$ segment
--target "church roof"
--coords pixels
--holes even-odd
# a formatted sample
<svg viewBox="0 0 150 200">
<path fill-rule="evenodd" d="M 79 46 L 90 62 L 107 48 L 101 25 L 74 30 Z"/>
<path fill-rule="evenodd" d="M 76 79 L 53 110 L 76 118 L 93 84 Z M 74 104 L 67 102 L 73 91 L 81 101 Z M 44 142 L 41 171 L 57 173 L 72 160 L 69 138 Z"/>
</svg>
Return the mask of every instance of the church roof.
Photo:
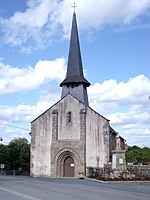
<svg viewBox="0 0 150 200">
<path fill-rule="evenodd" d="M 61 88 L 64 85 L 72 84 L 70 85 L 76 84 L 74 85 L 82 83 L 83 85 L 87 87 L 90 86 L 90 83 L 84 78 L 83 71 L 81 55 L 80 48 L 78 33 L 77 23 L 76 19 L 76 15 L 74 11 L 73 15 L 72 24 L 71 36 L 70 43 L 69 55 L 68 60 L 67 73 L 66 77 L 62 83 L 60 85 Z"/>
</svg>

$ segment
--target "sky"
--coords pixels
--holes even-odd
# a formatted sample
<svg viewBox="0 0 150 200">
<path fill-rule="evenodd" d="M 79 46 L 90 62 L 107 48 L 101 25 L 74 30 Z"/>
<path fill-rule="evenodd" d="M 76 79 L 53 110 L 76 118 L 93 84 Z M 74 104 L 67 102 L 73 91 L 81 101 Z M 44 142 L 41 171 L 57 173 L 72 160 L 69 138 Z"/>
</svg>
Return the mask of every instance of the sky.
<svg viewBox="0 0 150 200">
<path fill-rule="evenodd" d="M 70 34 L 73 11 L 72 7 L 74 2 L 76 3 L 76 12 L 79 34 L 81 51 L 85 77 L 92 84 L 88 89 L 89 104 L 92 108 L 110 120 L 110 124 L 116 132 L 119 132 L 122 137 L 126 140 L 127 144 L 131 146 L 135 145 L 143 147 L 150 147 L 150 46 L 150 0 L 73 0 L 0 0 L 0 135 L 3 139 L 2 144 L 8 144 L 13 138 L 24 137 L 30 141 L 29 133 L 31 126 L 31 121 L 55 103 L 61 98 L 61 89 L 59 86 L 66 74 Z"/>
</svg>

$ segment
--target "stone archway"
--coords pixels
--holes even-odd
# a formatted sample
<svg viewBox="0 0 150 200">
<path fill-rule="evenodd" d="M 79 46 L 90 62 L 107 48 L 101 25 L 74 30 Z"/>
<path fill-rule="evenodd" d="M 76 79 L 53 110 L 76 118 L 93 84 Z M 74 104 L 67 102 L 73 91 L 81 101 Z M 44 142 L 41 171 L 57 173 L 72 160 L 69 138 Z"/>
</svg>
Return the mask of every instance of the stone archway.
<svg viewBox="0 0 150 200">
<path fill-rule="evenodd" d="M 79 159 L 75 153 L 70 150 L 64 150 L 60 152 L 59 155 L 56 156 L 56 177 L 73 177 L 77 176 L 77 174 L 78 168 L 77 170 L 79 163 Z"/>
</svg>

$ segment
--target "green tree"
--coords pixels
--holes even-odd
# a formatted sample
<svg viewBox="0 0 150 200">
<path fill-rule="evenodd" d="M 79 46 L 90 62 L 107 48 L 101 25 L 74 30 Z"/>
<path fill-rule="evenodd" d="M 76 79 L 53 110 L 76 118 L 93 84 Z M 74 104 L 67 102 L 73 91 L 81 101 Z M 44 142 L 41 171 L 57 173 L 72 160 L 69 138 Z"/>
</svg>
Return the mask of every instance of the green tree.
<svg viewBox="0 0 150 200">
<path fill-rule="evenodd" d="M 29 154 L 30 150 L 30 146 L 27 140 L 28 139 L 22 138 L 15 138 L 17 139 L 13 139 L 8 145 L 1 145 L 0 148 L 0 163 L 6 164 L 5 165 L 5 170 L 8 171 L 13 171 L 11 170 L 18 171 L 29 171 L 29 162 L 30 156 Z"/>
<path fill-rule="evenodd" d="M 8 145 L 6 145 L 0 144 L 0 164 L 6 164 L 8 156 Z"/>
<path fill-rule="evenodd" d="M 27 139 L 23 138 L 20 138 L 12 140 L 9 144 L 9 157 L 10 155 L 9 159 L 11 162 L 11 167 L 12 169 L 17 170 L 22 169 L 24 171 L 28 170 L 29 166 L 29 149 L 30 149 Z"/>
<path fill-rule="evenodd" d="M 150 162 L 150 148 L 146 147 L 142 148 L 135 146 L 131 147 L 130 146 L 126 154 L 126 158 L 127 162 L 132 162 L 134 164 L 143 163 L 141 164 L 146 164 Z"/>
<path fill-rule="evenodd" d="M 141 148 L 135 145 L 134 146 L 130 146 L 128 147 L 128 151 L 134 150 L 138 150 L 141 149 Z"/>
</svg>

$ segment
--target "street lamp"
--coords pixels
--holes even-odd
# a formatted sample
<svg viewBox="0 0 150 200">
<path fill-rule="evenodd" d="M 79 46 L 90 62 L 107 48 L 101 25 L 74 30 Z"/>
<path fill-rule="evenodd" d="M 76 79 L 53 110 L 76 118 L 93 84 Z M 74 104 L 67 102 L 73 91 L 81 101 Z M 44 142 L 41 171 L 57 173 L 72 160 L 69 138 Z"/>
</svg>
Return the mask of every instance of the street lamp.
<svg viewBox="0 0 150 200">
<path fill-rule="evenodd" d="M 0 141 L 3 141 L 2 137 L 0 137 Z"/>
</svg>

